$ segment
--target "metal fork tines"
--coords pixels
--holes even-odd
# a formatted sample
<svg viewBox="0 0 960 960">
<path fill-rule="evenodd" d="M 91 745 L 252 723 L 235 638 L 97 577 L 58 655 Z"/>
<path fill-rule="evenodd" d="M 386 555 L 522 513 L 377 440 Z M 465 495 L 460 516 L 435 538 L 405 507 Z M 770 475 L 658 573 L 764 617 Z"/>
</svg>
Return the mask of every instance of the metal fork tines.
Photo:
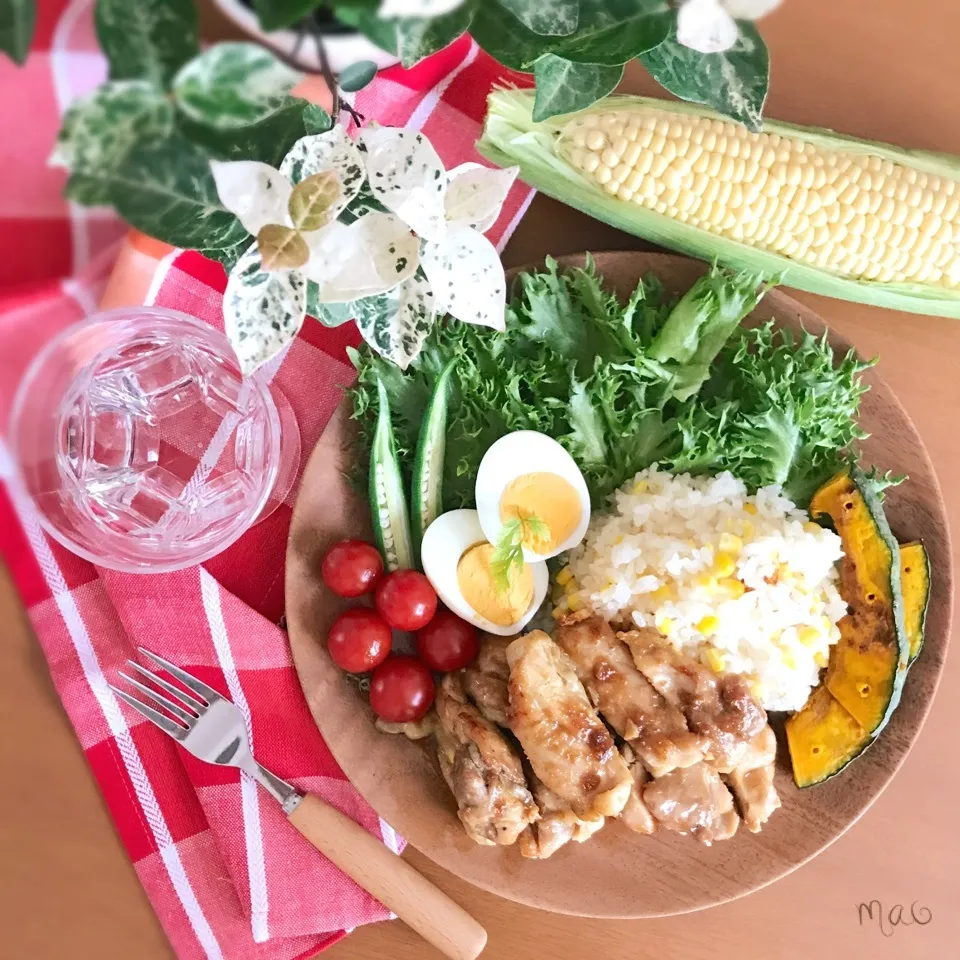
<svg viewBox="0 0 960 960">
<path fill-rule="evenodd" d="M 139 676 L 154 686 L 150 686 L 135 677 L 121 671 L 119 675 L 149 702 L 144 701 L 110 683 L 113 692 L 138 713 L 172 737 L 197 758 L 210 763 L 238 767 L 260 783 L 281 803 L 288 814 L 299 802 L 300 796 L 293 787 L 257 763 L 251 752 L 244 719 L 238 707 L 211 687 L 164 658 L 143 648 L 138 648 L 141 654 L 188 689 L 183 689 L 166 680 L 156 672 L 131 660 L 127 663 Z"/>
</svg>

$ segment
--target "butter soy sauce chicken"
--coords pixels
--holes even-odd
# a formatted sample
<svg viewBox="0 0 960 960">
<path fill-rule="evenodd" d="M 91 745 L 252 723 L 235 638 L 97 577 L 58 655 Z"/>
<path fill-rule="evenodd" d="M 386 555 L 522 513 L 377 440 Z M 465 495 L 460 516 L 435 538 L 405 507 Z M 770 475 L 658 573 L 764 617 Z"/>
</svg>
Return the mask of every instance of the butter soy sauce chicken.
<svg viewBox="0 0 960 960">
<path fill-rule="evenodd" d="M 508 719 L 510 728 L 519 741 L 534 771 L 547 787 L 568 803 L 578 816 L 586 820 L 618 815 L 628 802 L 633 784 L 633 778 L 611 735 L 590 703 L 571 661 L 546 633 L 534 631 L 509 644 L 507 658 L 510 667 Z"/>
<path fill-rule="evenodd" d="M 745 825 L 751 832 L 758 833 L 771 816 L 782 804 L 774 785 L 777 742 L 770 725 L 766 725 L 750 742 L 744 755 L 735 769 L 723 778 L 733 791 Z"/>
<path fill-rule="evenodd" d="M 693 836 L 705 845 L 733 837 L 739 825 L 739 819 L 732 795 L 713 768 L 704 762 L 691 767 L 675 770 L 646 784 L 643 791 L 644 803 L 656 820 L 664 827 L 680 834 Z"/>
<path fill-rule="evenodd" d="M 436 697 L 438 757 L 443 775 L 457 801 L 459 817 L 467 833 L 475 842 L 485 845 L 512 845 L 529 824 L 538 817 L 538 808 L 528 788 L 519 754 L 499 730 L 468 701 L 460 674 L 447 674 L 439 684 Z"/>
</svg>

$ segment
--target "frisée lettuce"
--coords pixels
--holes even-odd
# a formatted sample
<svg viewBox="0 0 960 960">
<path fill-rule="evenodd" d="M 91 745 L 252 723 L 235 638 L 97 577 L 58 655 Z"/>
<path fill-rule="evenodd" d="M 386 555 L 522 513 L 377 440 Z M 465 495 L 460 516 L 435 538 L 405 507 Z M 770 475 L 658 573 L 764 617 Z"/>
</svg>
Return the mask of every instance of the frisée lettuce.
<svg viewBox="0 0 960 960">
<path fill-rule="evenodd" d="M 664 469 L 697 473 L 730 470 L 752 488 L 777 482 L 802 506 L 817 486 L 839 468 L 850 445 L 862 435 L 855 423 L 864 386 L 859 377 L 866 365 L 851 353 L 837 361 L 827 341 L 805 333 L 799 339 L 770 325 L 747 329 L 739 325 L 762 298 L 765 278 L 760 274 L 712 269 L 678 300 L 667 295 L 656 276 L 646 276 L 625 303 L 605 290 L 591 260 L 581 269 L 562 270 L 549 258 L 543 270 L 519 276 L 506 312 L 505 332 L 463 324 L 437 323 L 418 356 L 404 372 L 366 347 L 350 353 L 359 378 L 352 392 L 355 418 L 359 421 L 361 454 L 369 450 L 376 418 L 378 380 L 388 393 L 401 463 L 411 463 L 421 423 L 436 378 L 451 361 L 442 508 L 472 507 L 476 472 L 484 452 L 498 437 L 515 430 L 535 430 L 559 439 L 580 466 L 595 503 L 600 503 L 639 470 L 658 462 Z"/>
</svg>

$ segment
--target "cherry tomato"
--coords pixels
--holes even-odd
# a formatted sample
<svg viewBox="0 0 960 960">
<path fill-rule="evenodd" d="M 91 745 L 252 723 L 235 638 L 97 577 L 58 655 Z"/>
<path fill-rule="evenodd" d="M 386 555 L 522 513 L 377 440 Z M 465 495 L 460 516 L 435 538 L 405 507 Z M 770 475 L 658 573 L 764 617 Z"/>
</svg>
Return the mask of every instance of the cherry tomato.
<svg viewBox="0 0 960 960">
<path fill-rule="evenodd" d="M 353 673 L 369 672 L 385 661 L 390 652 L 392 639 L 390 627 L 375 611 L 363 606 L 344 611 L 334 622 L 330 629 L 327 642 L 330 654 L 335 663 L 344 670 Z"/>
<path fill-rule="evenodd" d="M 340 596 L 352 598 L 371 592 L 382 575 L 383 569 L 383 562 L 379 551 L 370 544 L 357 540 L 344 540 L 331 547 L 324 556 L 321 565 L 321 575 L 324 582 L 331 590 Z"/>
<path fill-rule="evenodd" d="M 412 656 L 399 655 L 391 657 L 374 670 L 370 685 L 370 703 L 373 710 L 379 717 L 388 722 L 403 723 L 418 720 L 426 714 L 433 702 L 435 691 L 433 677 L 429 669 L 422 661 Z"/>
<path fill-rule="evenodd" d="M 441 672 L 449 672 L 463 668 L 474 660 L 478 651 L 478 634 L 474 626 L 447 610 L 439 610 L 428 624 L 416 633 L 416 648 L 420 657 L 431 669 Z"/>
<path fill-rule="evenodd" d="M 378 585 L 375 596 L 375 602 L 377 609 L 390 626 L 398 630 L 415 631 L 427 625 L 435 614 L 437 606 L 437 595 L 429 581 L 424 575 L 412 570 L 400 570 L 388 574 Z"/>
</svg>

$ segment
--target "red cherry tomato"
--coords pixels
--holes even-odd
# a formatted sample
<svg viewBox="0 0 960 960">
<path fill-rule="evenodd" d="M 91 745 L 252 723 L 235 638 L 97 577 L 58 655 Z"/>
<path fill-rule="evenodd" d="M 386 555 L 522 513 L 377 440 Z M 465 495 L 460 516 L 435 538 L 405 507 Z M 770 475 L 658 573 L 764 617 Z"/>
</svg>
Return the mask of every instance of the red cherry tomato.
<svg viewBox="0 0 960 960">
<path fill-rule="evenodd" d="M 418 720 L 426 714 L 433 702 L 435 692 L 433 676 L 425 664 L 413 656 L 393 656 L 377 667 L 372 676 L 370 687 L 370 703 L 373 710 L 379 717 L 388 722 L 403 723 Z"/>
<path fill-rule="evenodd" d="M 357 540 L 344 540 L 331 547 L 324 556 L 321 565 L 321 575 L 324 582 L 331 590 L 340 596 L 352 598 L 371 592 L 382 575 L 383 569 L 383 562 L 379 551 L 370 544 Z"/>
<path fill-rule="evenodd" d="M 388 574 L 377 587 L 375 601 L 377 609 L 390 626 L 397 630 L 416 631 L 428 624 L 435 614 L 437 606 L 437 595 L 429 581 L 424 575 L 412 570 L 400 570 Z"/>
<path fill-rule="evenodd" d="M 416 648 L 420 657 L 431 669 L 441 672 L 449 672 L 463 668 L 474 660 L 478 651 L 478 634 L 474 626 L 447 610 L 439 610 L 430 622 L 416 633 Z"/>
<path fill-rule="evenodd" d="M 360 673 L 370 671 L 385 661 L 391 650 L 392 634 L 389 626 L 375 611 L 364 607 L 347 609 L 335 620 L 328 634 L 328 649 L 333 660 L 342 669 L 351 673 Z"/>
</svg>

